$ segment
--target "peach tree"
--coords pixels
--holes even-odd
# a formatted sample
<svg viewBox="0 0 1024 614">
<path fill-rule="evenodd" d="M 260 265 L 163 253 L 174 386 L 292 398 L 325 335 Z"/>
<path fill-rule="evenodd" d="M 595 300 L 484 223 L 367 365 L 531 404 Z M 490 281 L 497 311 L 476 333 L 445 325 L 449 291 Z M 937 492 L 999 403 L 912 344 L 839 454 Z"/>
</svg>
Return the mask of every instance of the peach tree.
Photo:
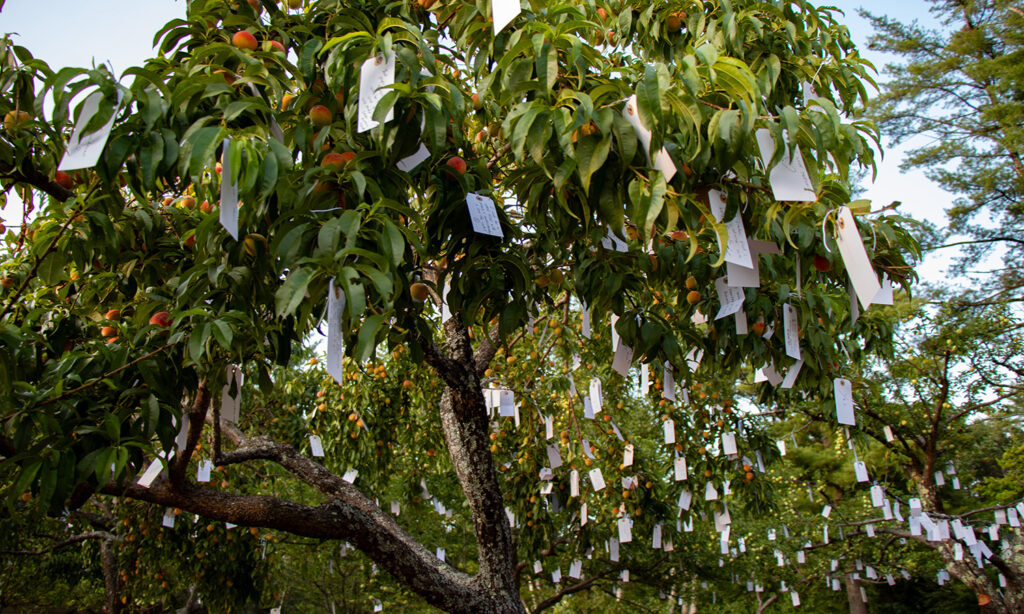
<svg viewBox="0 0 1024 614">
<path fill-rule="evenodd" d="M 864 235 L 866 268 L 909 286 L 915 243 L 899 217 L 871 214 L 866 203 L 850 203 L 850 171 L 874 166 L 878 135 L 870 123 L 849 118 L 865 100 L 869 69 L 834 12 L 801 0 L 630 2 L 309 2 L 292 9 L 269 0 L 197 0 L 156 35 L 157 57 L 117 78 L 102 68 L 55 70 L 6 40 L 0 62 L 0 186 L 19 197 L 24 223 L 6 232 L 0 301 L 0 465 L 11 504 L 26 492 L 57 515 L 95 496 L 125 497 L 241 525 L 348 543 L 425 602 L 451 612 L 519 612 L 521 576 L 557 556 L 564 579 L 530 607 L 540 610 L 633 566 L 671 583 L 679 563 L 677 519 L 707 524 L 771 499 L 758 475 L 774 456 L 758 421 L 733 400 L 757 368 L 773 375 L 747 396 L 770 400 L 784 372 L 807 397 L 831 404 L 833 380 L 863 354 L 888 351 L 891 325 L 872 311 L 855 316 L 836 233 Z M 474 548 L 453 560 L 408 530 L 400 505 L 436 498 L 444 520 L 471 533 Z M 304 488 L 215 487 L 193 479 L 199 463 L 289 477 Z M 317 389 L 285 389 L 313 369 L 294 352 L 319 331 L 328 333 L 327 371 Z M 69 144 L 91 140 L 104 148 L 95 165 L 60 171 Z M 775 172 L 804 167 L 803 198 L 777 200 Z M 746 246 L 753 283 L 729 287 L 727 255 Z M 732 316 L 714 317 L 728 300 Z"/>
</svg>

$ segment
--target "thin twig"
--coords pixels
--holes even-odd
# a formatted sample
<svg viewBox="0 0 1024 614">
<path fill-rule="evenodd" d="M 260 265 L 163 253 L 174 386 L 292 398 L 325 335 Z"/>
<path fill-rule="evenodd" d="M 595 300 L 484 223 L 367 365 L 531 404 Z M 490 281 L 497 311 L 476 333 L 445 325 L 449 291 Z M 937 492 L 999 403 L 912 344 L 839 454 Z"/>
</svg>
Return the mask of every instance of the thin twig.
<svg viewBox="0 0 1024 614">
<path fill-rule="evenodd" d="M 136 365 L 137 364 L 162 352 L 175 345 L 177 342 L 167 344 L 113 370 L 100 376 L 92 381 L 88 382 L 70 390 L 58 396 L 36 404 L 31 409 L 47 406 L 77 393 L 83 391 L 96 385 L 102 381 Z"/>
</svg>

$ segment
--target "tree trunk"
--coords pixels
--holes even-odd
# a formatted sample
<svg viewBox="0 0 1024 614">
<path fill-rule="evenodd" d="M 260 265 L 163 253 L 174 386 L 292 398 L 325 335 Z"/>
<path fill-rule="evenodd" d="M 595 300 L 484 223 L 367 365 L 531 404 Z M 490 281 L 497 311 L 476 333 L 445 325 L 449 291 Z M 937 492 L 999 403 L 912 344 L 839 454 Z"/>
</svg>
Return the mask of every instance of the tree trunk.
<svg viewBox="0 0 1024 614">
<path fill-rule="evenodd" d="M 496 470 L 490 448 L 490 425 L 468 331 L 454 317 L 445 323 L 445 348 L 450 362 L 435 360 L 433 365 L 446 384 L 439 408 L 441 423 L 447 446 L 456 474 L 471 511 L 477 543 L 479 572 L 474 579 L 477 587 L 486 593 L 496 613 L 522 614 L 526 611 L 519 594 L 516 575 L 517 555 L 509 519 L 506 514 Z"/>
<path fill-rule="evenodd" d="M 964 584 L 978 595 L 981 601 L 983 595 L 990 599 L 991 603 L 980 608 L 986 614 L 1024 614 L 1024 540 L 1017 533 L 1006 538 L 1010 541 L 1009 552 L 997 553 L 990 562 L 1007 579 L 1007 588 L 1001 591 L 966 549 L 962 560 L 956 561 L 953 541 L 940 543 L 934 546 L 944 563 L 949 574 Z M 943 513 L 939 494 L 927 474 L 921 475 L 915 473 L 914 477 L 923 505 L 924 511 L 928 513 Z"/>
<path fill-rule="evenodd" d="M 121 583 L 117 573 L 117 567 L 116 558 L 111 547 L 113 540 L 107 539 L 103 539 L 100 544 L 101 556 L 101 563 L 105 587 L 105 593 L 107 605 L 106 609 L 109 614 L 119 614 L 122 610 L 122 604 L 119 596 Z"/>
<path fill-rule="evenodd" d="M 867 614 L 867 608 L 866 604 L 862 598 L 860 581 L 854 577 L 852 573 L 847 573 L 846 582 L 846 590 L 850 614 Z"/>
</svg>

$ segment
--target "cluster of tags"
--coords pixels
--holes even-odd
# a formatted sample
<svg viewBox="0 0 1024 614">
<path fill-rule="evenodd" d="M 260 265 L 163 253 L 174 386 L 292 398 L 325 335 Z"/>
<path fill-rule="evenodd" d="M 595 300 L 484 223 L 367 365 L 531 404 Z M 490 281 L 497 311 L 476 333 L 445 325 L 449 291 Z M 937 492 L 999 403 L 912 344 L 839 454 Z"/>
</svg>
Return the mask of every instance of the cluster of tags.
<svg viewBox="0 0 1024 614">
<path fill-rule="evenodd" d="M 716 221 L 725 225 L 729 239 L 721 246 L 728 273 L 715 281 L 721 307 L 714 319 L 735 316 L 738 334 L 749 334 L 744 308 L 745 288 L 760 287 L 759 256 L 782 254 L 777 244 L 748 238 L 740 212 L 729 220 L 724 220 L 726 209 L 725 195 L 716 189 L 708 193 L 709 204 Z M 884 276 L 880 280 L 870 262 L 851 210 L 844 206 L 836 212 L 835 241 L 851 278 L 851 306 L 855 313 L 858 301 L 864 309 L 875 303 L 892 304 L 892 285 Z M 768 174 L 776 200 L 812 202 L 817 198 L 798 147 L 794 147 L 791 158 L 786 156 Z M 803 362 L 800 345 L 797 308 L 789 303 L 783 306 L 783 338 L 787 355 L 796 361 L 783 378 L 771 363 L 759 368 L 755 379 L 786 388 L 793 388 Z M 519 408 L 510 389 L 484 389 L 485 402 L 489 410 L 519 423 Z M 851 382 L 838 377 L 834 383 L 838 421 L 842 424 L 855 425 Z M 620 545 L 633 541 L 632 520 L 623 510 L 616 521 L 617 537 L 610 538 L 604 546 L 611 560 L 618 561 Z M 541 494 L 551 495 L 555 470 L 563 465 L 558 442 L 551 442 L 547 448 L 548 465 L 540 470 Z M 631 367 L 633 351 L 617 337 L 614 314 L 611 323 L 614 371 L 626 377 Z M 730 517 L 727 503 L 713 514 L 723 555 L 736 555 L 736 548 L 730 546 Z M 593 419 L 602 409 L 601 380 L 593 378 L 582 400 L 585 418 Z M 693 531 L 693 519 L 681 520 L 684 511 L 690 510 L 695 495 L 688 489 L 681 490 L 678 503 L 677 532 Z M 639 121 L 635 97 L 628 101 L 622 113 L 636 129 L 640 141 L 648 148 L 651 134 Z M 672 365 L 665 363 L 663 397 L 674 402 L 679 396 L 688 401 L 687 390 L 675 384 Z M 756 137 L 766 168 L 775 153 L 775 142 L 769 129 L 758 130 Z M 677 170 L 664 149 L 650 159 L 651 165 L 670 178 Z M 739 458 L 735 432 L 724 432 L 717 451 L 732 458 Z M 673 550 L 671 534 L 663 534 L 663 523 L 656 524 L 650 541 L 655 549 Z M 688 481 L 686 458 L 675 452 L 673 474 L 677 482 Z M 634 447 L 626 442 L 614 421 L 610 421 L 611 430 L 625 443 L 622 467 L 632 467 Z M 607 487 L 600 467 L 593 467 L 586 474 L 594 493 Z M 628 251 L 628 245 L 610 231 L 602 244 L 607 250 Z M 570 497 L 580 497 L 582 476 L 575 468 L 569 472 Z M 640 364 L 640 391 L 646 395 L 650 386 L 649 365 Z M 665 444 L 675 444 L 675 426 L 673 420 L 663 422 Z M 709 480 L 704 487 L 705 501 L 719 500 L 719 489 Z M 554 438 L 553 417 L 540 415 L 548 442 Z M 691 369 L 698 367 L 703 353 L 695 348 L 685 357 Z M 582 334 L 591 338 L 590 315 L 584 304 Z M 569 567 L 569 578 L 581 578 L 582 563 L 579 559 Z M 589 522 L 586 502 L 581 505 L 577 520 L 581 528 Z M 583 439 L 579 442 L 586 457 L 594 458 L 589 440 Z M 867 479 L 865 463 L 855 462 L 858 478 Z M 624 490 L 633 487 L 637 476 L 622 477 Z M 756 468 L 764 473 L 763 457 L 759 449 L 756 453 Z M 784 585 L 795 607 L 800 604 L 799 595 Z M 561 567 L 551 570 L 552 582 L 562 581 Z M 571 397 L 578 395 L 571 371 L 569 376 Z M 720 485 L 723 495 L 731 494 L 729 480 Z M 534 562 L 535 574 L 544 571 L 541 561 Z M 742 537 L 737 542 L 740 553 L 746 550 Z M 763 335 L 769 339 L 775 331 L 770 326 Z M 755 465 L 748 457 L 742 457 L 744 465 Z M 798 552 L 798 563 L 804 563 L 804 552 Z M 509 521 L 515 526 L 515 517 L 509 510 Z M 573 371 L 579 366 L 579 358 L 574 358 Z M 785 454 L 785 443 L 780 441 L 780 450 Z M 796 284 L 799 297 L 800 279 Z"/>
</svg>

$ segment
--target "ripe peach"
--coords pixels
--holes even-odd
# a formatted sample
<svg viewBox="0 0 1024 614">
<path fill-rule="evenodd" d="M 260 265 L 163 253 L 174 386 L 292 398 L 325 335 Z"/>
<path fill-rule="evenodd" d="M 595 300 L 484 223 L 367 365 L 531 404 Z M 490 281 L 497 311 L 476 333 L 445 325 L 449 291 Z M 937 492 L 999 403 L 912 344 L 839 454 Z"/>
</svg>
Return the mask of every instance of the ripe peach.
<svg viewBox="0 0 1024 614">
<path fill-rule="evenodd" d="M 412 284 L 410 287 L 410 293 L 413 299 L 419 302 L 422 302 L 426 300 L 428 295 L 428 289 L 425 284 L 417 282 Z"/>
<path fill-rule="evenodd" d="M 5 114 L 3 122 L 5 129 L 10 131 L 31 120 L 31 115 L 25 111 L 21 110 L 12 110 Z"/>
<path fill-rule="evenodd" d="M 461 175 L 465 174 L 467 167 L 467 165 L 464 159 L 458 156 L 453 156 L 445 163 L 450 167 L 457 173 Z"/>
<path fill-rule="evenodd" d="M 346 166 L 355 157 L 355 153 L 350 151 L 340 152 L 342 153 L 334 152 L 327 153 L 322 162 L 322 166 L 331 166 L 340 169 Z"/>
<path fill-rule="evenodd" d="M 320 105 L 314 105 L 309 112 L 309 120 L 316 126 L 321 127 L 329 125 L 333 121 L 333 116 L 330 110 L 326 106 Z"/>
<path fill-rule="evenodd" d="M 63 171 L 58 170 L 55 174 L 55 178 L 54 179 L 56 183 L 67 190 L 72 190 L 74 183 L 73 178 L 67 173 Z"/>
<path fill-rule="evenodd" d="M 165 328 L 169 327 L 172 323 L 173 319 L 168 312 L 161 311 L 152 315 L 149 320 L 149 324 Z"/>
<path fill-rule="evenodd" d="M 237 48 L 245 50 L 255 50 L 258 46 L 258 42 L 255 36 L 251 33 L 245 30 L 243 30 L 234 34 L 232 38 L 232 44 Z"/>
<path fill-rule="evenodd" d="M 814 256 L 813 262 L 815 269 L 821 272 L 827 272 L 831 270 L 832 266 L 831 262 L 825 257 L 816 253 Z"/>
</svg>

